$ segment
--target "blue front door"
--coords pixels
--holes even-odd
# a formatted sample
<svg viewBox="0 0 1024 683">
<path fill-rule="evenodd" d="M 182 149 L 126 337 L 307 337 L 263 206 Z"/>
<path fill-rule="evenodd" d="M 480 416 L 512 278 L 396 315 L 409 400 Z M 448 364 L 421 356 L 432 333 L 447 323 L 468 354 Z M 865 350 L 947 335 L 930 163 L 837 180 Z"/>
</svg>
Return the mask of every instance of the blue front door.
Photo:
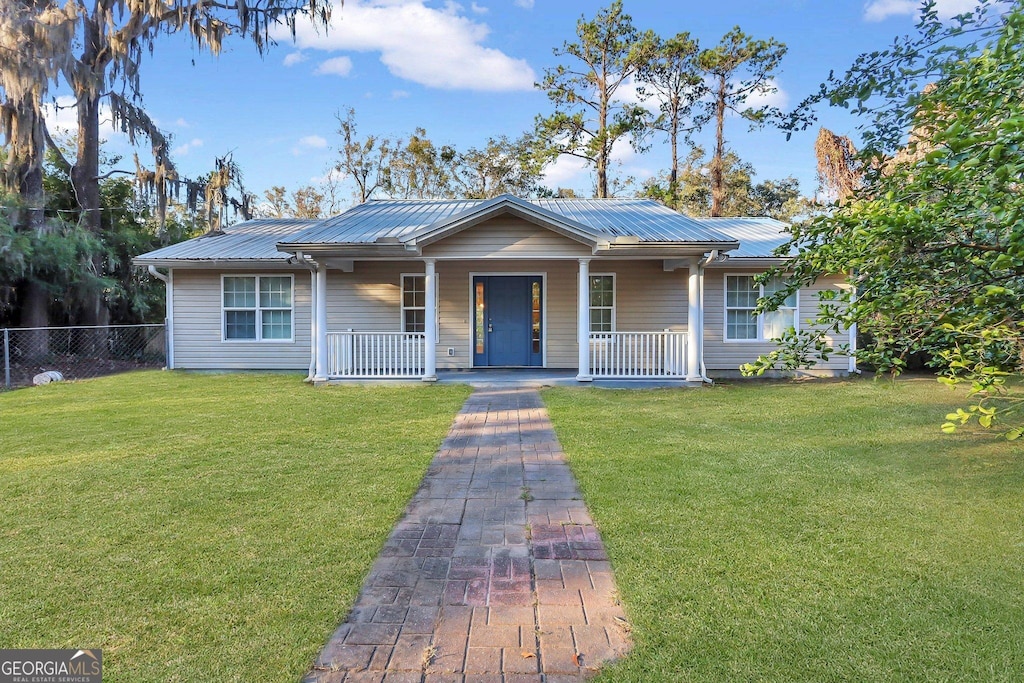
<svg viewBox="0 0 1024 683">
<path fill-rule="evenodd" d="M 474 280 L 474 366 L 541 366 L 543 361 L 541 337 L 542 328 L 541 311 L 541 278 L 537 276 L 476 276 Z"/>
</svg>

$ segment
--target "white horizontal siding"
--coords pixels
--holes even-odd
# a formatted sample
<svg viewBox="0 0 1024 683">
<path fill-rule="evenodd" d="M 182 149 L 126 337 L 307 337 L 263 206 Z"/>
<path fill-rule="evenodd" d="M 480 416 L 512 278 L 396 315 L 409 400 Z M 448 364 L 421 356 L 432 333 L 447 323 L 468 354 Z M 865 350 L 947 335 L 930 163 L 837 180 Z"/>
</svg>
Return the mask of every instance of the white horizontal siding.
<svg viewBox="0 0 1024 683">
<path fill-rule="evenodd" d="M 174 268 L 173 273 L 173 312 L 174 362 L 176 369 L 248 369 L 307 370 L 310 363 L 310 275 L 307 269 L 291 271 L 294 275 L 293 342 L 222 341 L 221 272 L 210 270 L 185 270 Z M 244 274 L 283 274 L 279 270 L 269 273 L 252 270 Z M 239 270 L 230 274 L 241 274 Z"/>
<path fill-rule="evenodd" d="M 705 271 L 704 294 L 705 317 L 704 344 L 705 365 L 710 370 L 737 371 L 740 365 L 754 361 L 758 356 L 773 351 L 777 345 L 768 342 L 724 341 L 725 323 L 725 276 L 731 274 L 751 274 L 752 270 L 709 269 Z M 842 281 L 841 277 L 821 278 L 814 286 L 799 290 L 799 305 L 798 318 L 801 329 L 806 329 L 809 320 L 816 318 L 818 313 L 818 293 L 824 289 L 835 289 Z M 849 361 L 847 356 L 832 355 L 828 361 L 818 363 L 813 369 L 838 372 L 847 371 Z M 849 342 L 846 333 L 839 337 L 826 337 L 834 347 Z"/>
<path fill-rule="evenodd" d="M 424 256 L 433 257 L 487 259 L 536 259 L 566 257 L 587 257 L 593 253 L 589 247 L 525 220 L 511 216 L 503 216 L 485 221 L 438 242 L 424 247 Z"/>
<path fill-rule="evenodd" d="M 225 342 L 221 340 L 221 271 L 174 269 L 174 339 L 176 367 L 187 369 L 274 369 L 307 370 L 309 363 L 310 311 L 310 278 L 308 270 L 295 270 L 294 342 Z M 577 261 L 539 260 L 467 261 L 442 261 L 437 264 L 439 287 L 439 322 L 438 367 L 442 369 L 472 368 L 471 339 L 470 273 L 534 273 L 546 276 L 546 354 L 548 368 L 574 368 L 577 362 Z M 356 262 L 354 272 L 328 271 L 328 331 L 401 332 L 400 274 L 424 272 L 422 261 L 400 262 Z M 625 331 L 686 330 L 687 321 L 687 270 L 664 272 L 661 261 L 594 261 L 589 265 L 592 273 L 616 273 L 616 330 Z M 740 365 L 774 349 L 771 343 L 724 342 L 724 275 L 744 271 L 709 269 L 705 277 L 705 362 L 709 370 L 735 371 Z M 818 290 L 835 287 L 842 278 L 826 279 L 800 293 L 800 324 L 817 314 Z M 846 371 L 848 358 L 835 355 L 817 369 Z M 849 341 L 845 334 L 832 341 L 835 346 Z M 453 348 L 455 356 L 447 356 L 447 348 Z"/>
<path fill-rule="evenodd" d="M 682 269 L 670 272 L 665 271 L 661 260 L 648 261 L 591 261 L 590 270 L 591 274 L 616 273 L 616 329 L 620 331 L 661 331 L 665 329 L 686 330 L 688 305 L 687 282 L 687 272 Z"/>
<path fill-rule="evenodd" d="M 357 332 L 402 332 L 400 298 L 400 277 L 402 273 L 422 273 L 425 265 L 420 261 L 403 262 L 356 262 L 352 273 L 328 269 L 327 278 L 327 320 L 329 332 L 340 332 L 351 329 Z"/>
</svg>

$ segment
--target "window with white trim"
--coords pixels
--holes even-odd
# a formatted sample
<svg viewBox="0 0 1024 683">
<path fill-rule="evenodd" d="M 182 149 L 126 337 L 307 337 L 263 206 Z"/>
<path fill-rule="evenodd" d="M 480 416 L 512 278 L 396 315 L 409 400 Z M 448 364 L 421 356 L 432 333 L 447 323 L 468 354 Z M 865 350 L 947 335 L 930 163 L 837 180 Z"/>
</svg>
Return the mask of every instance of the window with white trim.
<svg viewBox="0 0 1024 683">
<path fill-rule="evenodd" d="M 798 329 L 798 292 L 792 292 L 777 310 L 755 315 L 758 298 L 769 296 L 783 289 L 783 280 L 775 277 L 763 285 L 756 283 L 754 275 L 727 275 L 725 279 L 725 300 L 726 306 L 725 339 L 729 341 L 764 341 L 781 337 L 789 328 Z"/>
<path fill-rule="evenodd" d="M 279 276 L 222 276 L 223 339 L 229 341 L 293 341 L 293 279 L 291 275 Z"/>
<path fill-rule="evenodd" d="M 425 302 L 425 283 L 426 279 L 424 275 L 402 275 L 401 284 L 402 332 L 425 333 L 425 315 L 426 311 Z"/>
<path fill-rule="evenodd" d="M 589 300 L 590 316 L 590 332 L 614 332 L 615 318 L 615 283 L 613 274 L 597 274 L 590 276 Z"/>
</svg>

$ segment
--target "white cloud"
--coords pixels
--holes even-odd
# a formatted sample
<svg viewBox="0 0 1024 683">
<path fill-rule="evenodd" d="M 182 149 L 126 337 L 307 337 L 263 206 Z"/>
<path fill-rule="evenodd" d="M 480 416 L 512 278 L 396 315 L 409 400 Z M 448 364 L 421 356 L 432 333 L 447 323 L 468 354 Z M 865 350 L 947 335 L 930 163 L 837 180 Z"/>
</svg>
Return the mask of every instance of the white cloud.
<svg viewBox="0 0 1024 683">
<path fill-rule="evenodd" d="M 533 9 L 536 0 L 514 0 L 514 4 L 520 8 L 529 9 Z"/>
<path fill-rule="evenodd" d="M 788 93 L 779 86 L 778 82 L 774 79 L 769 79 L 760 91 L 756 91 L 746 98 L 746 106 L 754 108 L 769 107 L 775 107 L 783 109 L 788 105 L 789 99 Z"/>
<path fill-rule="evenodd" d="M 317 67 L 315 73 L 323 75 L 327 74 L 343 76 L 347 76 L 351 72 L 353 65 L 352 60 L 346 56 L 341 56 L 326 60 Z"/>
<path fill-rule="evenodd" d="M 485 14 L 489 12 L 489 8 L 480 5 L 475 2 L 471 2 L 471 9 L 474 13 L 479 14 Z"/>
<path fill-rule="evenodd" d="M 396 89 L 391 92 L 391 99 L 395 100 L 404 99 L 410 97 L 410 93 L 404 90 Z"/>
<path fill-rule="evenodd" d="M 299 49 L 315 49 L 330 52 L 344 51 L 379 52 L 381 61 L 394 76 L 435 88 L 490 91 L 531 90 L 536 74 L 525 60 L 513 58 L 496 49 L 483 46 L 490 31 L 488 26 L 460 14 L 461 8 L 453 3 L 441 8 L 427 7 L 424 0 L 348 0 L 343 7 L 336 5 L 330 30 L 318 30 L 311 22 L 301 22 L 296 27 L 296 43 Z M 275 38 L 286 40 L 290 36 L 286 28 L 278 28 Z"/>
<path fill-rule="evenodd" d="M 613 144 L 610 156 L 610 161 L 624 165 L 637 158 L 637 153 L 632 144 L 631 138 L 627 136 L 616 140 Z"/>
<path fill-rule="evenodd" d="M 177 146 L 172 149 L 172 155 L 179 156 L 186 156 L 192 151 L 203 146 L 204 142 L 202 139 L 194 138 L 192 140 Z"/>
<path fill-rule="evenodd" d="M 55 102 L 46 103 L 42 105 L 45 123 L 49 131 L 56 136 L 67 133 L 76 133 L 78 126 L 76 107 L 76 99 L 72 96 L 61 96 L 56 98 Z M 101 141 L 120 140 L 127 141 L 127 136 L 119 130 L 114 127 L 112 116 L 108 105 L 101 103 L 100 108 L 100 128 L 99 133 Z"/>
<path fill-rule="evenodd" d="M 175 126 L 179 128 L 187 128 L 191 125 L 183 118 L 179 118 L 175 122 Z"/>
<path fill-rule="evenodd" d="M 542 184 L 552 189 L 567 188 L 590 191 L 593 185 L 592 173 L 587 161 L 578 157 L 566 154 L 562 154 L 544 168 L 542 175 Z M 646 173 L 645 169 L 631 165 L 643 158 L 636 151 L 629 136 L 618 138 L 613 145 L 609 161 L 615 169 L 615 174 L 623 176 L 632 175 L 639 177 Z"/>
<path fill-rule="evenodd" d="M 542 183 L 551 189 L 564 188 L 588 187 L 591 183 L 586 160 L 569 155 L 562 154 L 556 160 L 545 167 L 542 176 Z"/>
<path fill-rule="evenodd" d="M 324 175 L 310 177 L 309 182 L 313 184 L 340 183 L 346 179 L 346 174 L 342 171 L 335 167 L 331 167 Z"/>
<path fill-rule="evenodd" d="M 327 140 L 321 136 L 313 134 L 301 137 L 296 144 L 291 150 L 294 156 L 300 156 L 307 153 L 311 150 L 316 150 L 325 149 L 329 146 Z"/>
<path fill-rule="evenodd" d="M 299 139 L 299 145 L 303 147 L 321 149 L 326 148 L 328 143 L 326 139 L 318 135 L 308 135 Z"/>
<path fill-rule="evenodd" d="M 282 62 L 285 67 L 290 67 L 303 62 L 307 60 L 306 55 L 300 51 L 298 51 L 287 54 Z"/>
<path fill-rule="evenodd" d="M 923 3 L 918 0 L 872 0 L 865 5 L 864 19 L 873 22 L 880 22 L 892 16 L 905 15 L 916 15 L 920 10 Z M 971 11 L 978 5 L 977 0 L 936 0 L 936 11 L 940 18 L 949 18 L 962 13 Z"/>
<path fill-rule="evenodd" d="M 656 97 L 649 97 L 645 100 L 638 91 L 639 85 L 632 76 L 625 80 L 616 90 L 614 98 L 615 100 L 624 104 L 634 105 L 638 105 L 652 113 L 657 113 L 659 110 L 659 105 Z"/>
<path fill-rule="evenodd" d="M 865 20 L 875 22 L 883 21 L 891 16 L 912 14 L 919 5 L 913 0 L 873 0 L 865 6 L 864 15 Z"/>
</svg>

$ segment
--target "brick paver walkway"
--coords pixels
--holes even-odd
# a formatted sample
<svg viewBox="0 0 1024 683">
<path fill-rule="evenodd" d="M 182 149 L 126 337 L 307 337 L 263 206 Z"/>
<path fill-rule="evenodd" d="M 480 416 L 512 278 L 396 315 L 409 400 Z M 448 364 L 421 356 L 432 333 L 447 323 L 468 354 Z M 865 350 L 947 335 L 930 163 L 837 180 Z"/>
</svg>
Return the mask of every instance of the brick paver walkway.
<svg viewBox="0 0 1024 683">
<path fill-rule="evenodd" d="M 538 393 L 530 389 L 495 389 L 477 390 L 465 403 L 402 519 L 394 529 L 372 569 L 346 622 L 332 635 L 305 681 L 312 683 L 371 681 L 461 682 L 574 681 L 585 677 L 605 662 L 622 656 L 629 647 L 628 630 L 601 540 L 584 505 Z"/>
</svg>

